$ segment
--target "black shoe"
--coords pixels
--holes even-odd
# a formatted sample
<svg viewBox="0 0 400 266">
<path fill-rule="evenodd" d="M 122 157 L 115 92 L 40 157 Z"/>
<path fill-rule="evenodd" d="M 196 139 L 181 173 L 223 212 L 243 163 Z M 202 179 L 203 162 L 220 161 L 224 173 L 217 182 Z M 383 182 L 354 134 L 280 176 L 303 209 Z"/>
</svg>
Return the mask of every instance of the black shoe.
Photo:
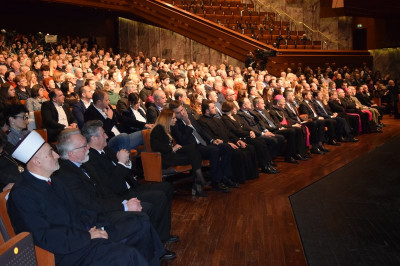
<svg viewBox="0 0 400 266">
<path fill-rule="evenodd" d="M 328 143 L 328 145 L 336 146 L 340 146 L 341 145 L 334 140 L 330 140 Z"/>
<path fill-rule="evenodd" d="M 299 164 L 299 162 L 292 157 L 287 157 L 286 159 L 285 157 L 285 162 L 295 164 Z"/>
<path fill-rule="evenodd" d="M 348 137 L 348 142 L 358 142 L 359 140 L 353 137 L 349 138 Z"/>
<path fill-rule="evenodd" d="M 232 180 L 228 178 L 224 178 L 222 182 L 229 188 L 238 188 L 240 187 L 238 183 L 233 182 Z"/>
<path fill-rule="evenodd" d="M 172 251 L 165 249 L 166 252 L 165 253 L 160 259 L 161 260 L 171 260 L 175 258 L 176 258 L 176 253 Z"/>
<path fill-rule="evenodd" d="M 308 159 L 304 157 L 299 154 L 295 154 L 294 157 L 294 159 L 302 161 L 306 161 Z"/>
<path fill-rule="evenodd" d="M 320 146 L 319 149 L 324 152 L 326 152 L 324 153 L 331 151 L 322 146 Z"/>
<path fill-rule="evenodd" d="M 341 137 L 337 139 L 337 142 L 347 142 L 347 140 L 345 138 Z"/>
<path fill-rule="evenodd" d="M 276 169 L 271 165 L 267 166 L 266 165 L 263 169 L 262 167 L 262 172 L 264 173 L 271 174 L 275 174 L 280 173 L 280 171 Z"/>
<path fill-rule="evenodd" d="M 221 182 L 222 183 L 217 183 L 212 186 L 212 189 L 215 191 L 220 192 L 227 193 L 231 192 L 231 191 L 225 184 Z"/>
<path fill-rule="evenodd" d="M 195 183 L 194 185 L 193 183 L 192 190 L 192 196 L 201 197 L 205 197 L 209 196 L 203 191 L 202 186 L 201 184 Z"/>
<path fill-rule="evenodd" d="M 307 159 L 312 158 L 312 156 L 311 152 L 306 152 L 305 156 L 304 154 L 303 157 Z"/>
<path fill-rule="evenodd" d="M 274 161 L 271 161 L 270 164 L 274 167 L 278 166 L 277 165 Z"/>
<path fill-rule="evenodd" d="M 386 127 L 386 124 L 382 123 L 380 123 L 381 128 L 382 127 Z"/>
<path fill-rule="evenodd" d="M 311 153 L 313 154 L 317 154 L 324 155 L 325 153 L 325 152 L 317 148 L 315 149 L 311 149 Z"/>
<path fill-rule="evenodd" d="M 169 239 L 165 241 L 162 242 L 165 244 L 169 244 L 178 242 L 180 240 L 179 237 L 180 236 L 175 235 L 171 235 Z"/>
</svg>

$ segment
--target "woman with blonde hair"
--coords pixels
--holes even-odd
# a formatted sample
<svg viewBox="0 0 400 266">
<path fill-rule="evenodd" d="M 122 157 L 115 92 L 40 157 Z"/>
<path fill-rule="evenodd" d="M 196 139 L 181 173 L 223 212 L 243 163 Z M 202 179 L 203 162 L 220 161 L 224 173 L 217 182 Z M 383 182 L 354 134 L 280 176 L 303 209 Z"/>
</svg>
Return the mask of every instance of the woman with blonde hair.
<svg viewBox="0 0 400 266">
<path fill-rule="evenodd" d="M 203 186 L 206 186 L 201 169 L 201 161 L 202 161 L 200 152 L 196 149 L 195 144 L 191 144 L 183 146 L 174 143 L 173 137 L 171 135 L 171 127 L 175 125 L 176 121 L 175 113 L 171 110 L 167 108 L 164 108 L 156 120 L 155 125 L 150 134 L 150 144 L 153 151 L 161 153 L 162 166 L 163 170 L 171 166 L 192 164 L 192 172 L 194 176 L 194 183 L 192 187 L 192 196 L 207 197 L 207 195 L 203 190 Z"/>
<path fill-rule="evenodd" d="M 38 84 L 38 82 L 37 78 L 36 73 L 32 71 L 28 71 L 26 74 L 26 78 L 28 83 L 29 88 L 32 88 L 33 86 Z"/>
</svg>

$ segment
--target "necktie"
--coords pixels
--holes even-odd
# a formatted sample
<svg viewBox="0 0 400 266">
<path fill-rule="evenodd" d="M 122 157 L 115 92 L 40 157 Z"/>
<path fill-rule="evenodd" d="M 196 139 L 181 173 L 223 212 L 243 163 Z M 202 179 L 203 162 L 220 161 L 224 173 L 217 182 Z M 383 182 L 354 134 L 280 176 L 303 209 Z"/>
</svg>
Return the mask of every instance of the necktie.
<svg viewBox="0 0 400 266">
<path fill-rule="evenodd" d="M 317 116 L 313 106 L 312 106 L 311 102 L 308 102 L 308 104 L 312 111 L 315 118 Z"/>
<path fill-rule="evenodd" d="M 325 114 L 328 115 L 328 114 L 325 109 L 321 102 L 317 101 L 317 102 L 320 106 Z"/>
<path fill-rule="evenodd" d="M 193 125 L 198 121 L 195 121 L 195 119 L 192 115 L 188 113 L 188 117 L 191 123 L 191 127 L 193 128 L 192 134 L 201 145 L 206 146 L 207 144 L 206 142 L 201 136 Z"/>
<path fill-rule="evenodd" d="M 51 180 L 48 180 L 47 182 L 50 187 L 52 185 Z"/>
<path fill-rule="evenodd" d="M 276 127 L 274 123 L 270 120 L 268 118 L 263 111 L 259 111 L 260 114 L 265 118 L 268 123 L 270 127 L 275 128 Z"/>
<path fill-rule="evenodd" d="M 87 172 L 85 168 L 84 169 L 83 165 L 82 165 L 79 167 L 86 176 L 90 179 L 90 177 Z"/>
<path fill-rule="evenodd" d="M 207 145 L 205 140 L 204 140 L 193 126 L 192 125 L 193 130 L 192 133 L 195 138 L 199 141 L 201 145 L 205 146 Z"/>
<path fill-rule="evenodd" d="M 291 111 L 295 114 L 298 122 L 301 122 L 301 120 L 298 115 L 294 108 L 293 107 L 290 103 L 287 103 L 287 105 Z"/>
</svg>

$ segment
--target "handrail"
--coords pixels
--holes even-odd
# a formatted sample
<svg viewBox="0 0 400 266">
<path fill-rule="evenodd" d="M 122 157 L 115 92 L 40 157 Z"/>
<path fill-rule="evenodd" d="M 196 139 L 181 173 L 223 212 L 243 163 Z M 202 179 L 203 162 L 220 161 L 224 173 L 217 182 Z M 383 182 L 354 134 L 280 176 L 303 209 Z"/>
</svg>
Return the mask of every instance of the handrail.
<svg viewBox="0 0 400 266">
<path fill-rule="evenodd" d="M 275 8 L 270 4 L 267 5 L 263 3 L 259 0 L 250 0 L 256 2 L 259 6 L 259 10 L 260 8 L 260 6 L 265 8 L 267 10 L 271 10 L 275 13 L 277 13 L 282 19 L 282 15 L 287 17 L 291 22 L 295 23 L 296 26 L 296 32 L 297 30 L 297 26 L 296 24 L 301 25 L 302 25 L 314 34 L 315 33 L 319 34 L 327 40 L 332 43 L 339 44 L 339 42 L 335 40 L 333 40 L 329 37 L 320 31 L 318 30 L 314 30 L 309 26 L 303 22 L 301 21 L 297 21 L 291 16 L 285 12 L 283 11 L 281 11 Z M 321 44 L 323 43 L 327 44 L 327 42 L 323 40 L 321 40 Z M 323 48 L 323 44 L 321 48 L 322 50 Z M 311 41 L 313 41 L 312 38 Z"/>
</svg>

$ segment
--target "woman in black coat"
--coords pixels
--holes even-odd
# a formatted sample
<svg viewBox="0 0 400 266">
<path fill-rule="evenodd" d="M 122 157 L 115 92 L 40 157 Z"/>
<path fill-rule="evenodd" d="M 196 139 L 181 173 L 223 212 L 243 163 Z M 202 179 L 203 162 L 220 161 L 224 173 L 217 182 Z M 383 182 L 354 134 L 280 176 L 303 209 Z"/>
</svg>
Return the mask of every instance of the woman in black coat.
<svg viewBox="0 0 400 266">
<path fill-rule="evenodd" d="M 182 146 L 178 144 L 175 144 L 170 131 L 170 127 L 175 125 L 176 121 L 174 112 L 170 109 L 164 108 L 161 112 L 155 123 L 155 125 L 150 134 L 150 144 L 153 151 L 161 153 L 162 163 L 162 169 L 167 168 L 171 166 L 192 164 L 192 171 L 195 177 L 194 183 L 192 189 L 192 195 L 201 197 L 205 197 L 208 195 L 201 189 L 205 184 L 201 169 L 201 163 L 202 161 L 200 152 L 196 148 L 194 144 Z"/>
<path fill-rule="evenodd" d="M 272 160 L 271 156 L 268 151 L 268 147 L 264 141 L 260 137 L 256 137 L 254 133 L 251 128 L 246 125 L 239 116 L 235 114 L 236 110 L 235 104 L 231 101 L 225 101 L 222 106 L 222 112 L 225 114 L 222 116 L 222 120 L 226 126 L 228 130 L 234 134 L 247 144 L 247 146 L 254 146 L 258 161 L 259 166 L 261 167 L 263 172 L 272 174 L 279 173 L 279 170 L 275 169 L 272 164 Z"/>
</svg>

